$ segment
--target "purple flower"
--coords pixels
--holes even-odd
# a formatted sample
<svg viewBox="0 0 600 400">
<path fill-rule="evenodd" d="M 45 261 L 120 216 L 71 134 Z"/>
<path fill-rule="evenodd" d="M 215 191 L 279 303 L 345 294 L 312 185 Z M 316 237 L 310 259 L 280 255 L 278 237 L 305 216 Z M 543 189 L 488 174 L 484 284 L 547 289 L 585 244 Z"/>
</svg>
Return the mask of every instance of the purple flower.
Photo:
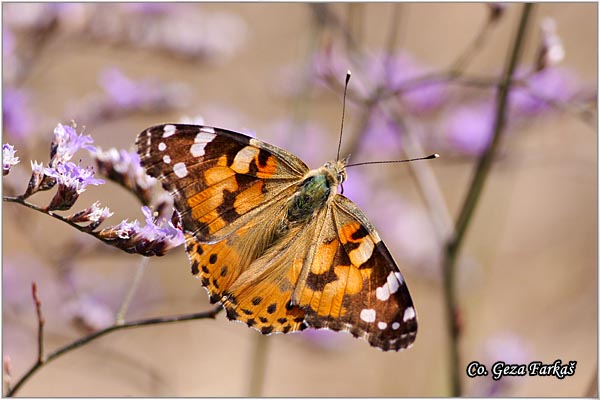
<svg viewBox="0 0 600 400">
<path fill-rule="evenodd" d="M 392 92 L 403 89 L 398 97 L 410 112 L 427 112 L 438 108 L 446 99 L 446 85 L 440 82 L 423 82 L 409 86 L 408 83 L 433 71 L 433 69 L 417 61 L 407 53 L 388 54 L 383 52 L 365 54 L 362 60 L 354 62 L 336 47 L 331 47 L 314 54 L 312 62 L 312 72 L 317 84 L 328 86 L 335 82 L 341 88 L 348 68 L 352 70 L 357 66 L 356 71 L 352 78 L 351 90 L 364 98 L 371 96 L 380 88 Z"/>
<path fill-rule="evenodd" d="M 527 87 L 513 87 L 510 92 L 509 103 L 511 114 L 516 117 L 529 117 L 537 115 L 550 109 L 550 104 L 544 99 L 548 99 L 562 103 L 567 103 L 576 97 L 579 91 L 577 77 L 568 69 L 557 67 L 546 68 L 527 77 L 525 81 Z M 516 77 L 525 75 L 523 70 Z"/>
<path fill-rule="evenodd" d="M 398 159 L 402 146 L 401 133 L 401 127 L 394 121 L 389 118 L 382 112 L 375 110 L 370 114 L 368 123 L 363 134 L 360 139 L 360 146 L 358 150 L 361 154 L 361 160 L 375 161 L 387 159 Z M 355 156 L 352 162 L 358 162 Z"/>
<path fill-rule="evenodd" d="M 103 180 L 94 178 L 94 171 L 93 167 L 89 167 L 83 168 L 71 162 L 63 163 L 61 162 L 51 168 L 45 168 L 44 172 L 46 176 L 55 178 L 58 185 L 58 190 L 47 209 L 50 210 L 65 210 L 70 208 L 75 202 L 80 194 L 85 191 L 88 185 L 95 185 L 104 184 Z"/>
<path fill-rule="evenodd" d="M 420 63 L 407 53 L 399 53 L 390 55 L 385 53 L 379 53 L 368 58 L 369 61 L 367 69 L 368 79 L 377 87 L 384 87 L 391 91 L 395 91 L 401 88 L 409 82 L 432 72 L 432 68 Z M 413 85 L 404 89 L 400 95 L 400 99 L 409 111 L 417 113 L 430 111 L 440 106 L 446 100 L 446 87 L 443 83 L 425 82 Z"/>
<path fill-rule="evenodd" d="M 147 206 L 143 206 L 142 211 L 146 220 L 146 224 L 139 232 L 139 238 L 150 242 L 159 243 L 164 243 L 167 249 L 165 251 L 183 244 L 185 240 L 182 230 L 176 228 L 170 220 L 165 219 L 161 219 L 157 221 L 154 220 L 152 211 Z"/>
<path fill-rule="evenodd" d="M 6 27 L 6 25 L 5 25 L 2 30 L 2 53 L 4 57 L 6 57 L 11 56 L 14 51 L 15 47 L 15 39 L 13 34 L 11 30 Z"/>
<path fill-rule="evenodd" d="M 472 155 L 477 155 L 485 151 L 491 142 L 494 119 L 494 111 L 491 103 L 463 105 L 449 111 L 447 118 L 443 121 L 442 130 L 450 144 L 460 151 Z"/>
<path fill-rule="evenodd" d="M 182 244 L 185 240 L 182 230 L 176 228 L 170 220 L 162 218 L 155 222 L 153 218 L 152 211 L 147 207 L 143 205 L 142 210 L 146 220 L 146 225 L 142 228 L 137 220 L 132 222 L 125 220 L 113 227 L 101 230 L 97 235 L 104 240 L 110 241 L 116 246 L 129 253 L 136 253 L 148 256 L 161 256 L 173 248 Z"/>
<path fill-rule="evenodd" d="M 78 150 L 84 148 L 93 152 L 94 148 L 91 144 L 93 140 L 90 136 L 79 134 L 79 136 L 73 126 L 65 126 L 59 123 L 54 131 L 54 139 L 51 146 L 51 160 L 50 165 L 52 166 L 63 163 L 68 162 Z"/>
<path fill-rule="evenodd" d="M 20 90 L 8 88 L 3 88 L 3 101 L 2 105 L 3 109 L 3 123 L 5 132 L 14 137 L 22 140 L 27 135 L 31 132 L 32 126 L 32 116 L 29 107 L 29 96 L 24 90 Z"/>
<path fill-rule="evenodd" d="M 114 313 L 108 305 L 97 298 L 90 295 L 82 295 L 66 304 L 63 310 L 66 316 L 80 326 L 85 330 L 91 332 L 96 331 L 111 326 L 114 322 L 115 317 Z"/>
<path fill-rule="evenodd" d="M 11 167 L 19 163 L 19 157 L 15 157 L 16 151 L 12 145 L 8 144 L 3 144 L 2 148 L 3 170 L 3 175 L 7 175 L 10 171 Z"/>
<path fill-rule="evenodd" d="M 97 95 L 76 104 L 71 112 L 78 116 L 77 118 L 89 121 L 103 120 L 128 113 L 137 112 L 155 112 L 169 110 L 183 106 L 189 100 L 189 90 L 185 85 L 176 83 L 164 83 L 156 79 L 145 79 L 135 80 L 128 77 L 118 68 L 110 68 L 102 71 L 98 76 L 98 83 L 104 91 L 104 95 Z"/>
</svg>

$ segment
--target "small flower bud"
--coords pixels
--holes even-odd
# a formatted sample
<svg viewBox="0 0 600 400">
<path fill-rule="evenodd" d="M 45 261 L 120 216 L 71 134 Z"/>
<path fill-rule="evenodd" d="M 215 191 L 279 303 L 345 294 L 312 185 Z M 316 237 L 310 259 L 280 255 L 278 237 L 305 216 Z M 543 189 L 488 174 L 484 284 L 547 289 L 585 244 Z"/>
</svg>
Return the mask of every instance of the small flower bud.
<svg viewBox="0 0 600 400">
<path fill-rule="evenodd" d="M 549 67 L 555 66 L 563 60 L 565 56 L 565 51 L 561 40 L 556 31 L 556 24 L 554 19 L 550 18 L 544 18 L 541 23 L 541 42 L 538 51 L 536 66 L 536 71 L 540 71 Z"/>
<path fill-rule="evenodd" d="M 3 175 L 7 175 L 10 171 L 11 167 L 19 163 L 19 157 L 15 157 L 15 153 L 16 151 L 12 145 L 8 144 L 3 144 L 2 149 L 3 171 Z"/>
</svg>

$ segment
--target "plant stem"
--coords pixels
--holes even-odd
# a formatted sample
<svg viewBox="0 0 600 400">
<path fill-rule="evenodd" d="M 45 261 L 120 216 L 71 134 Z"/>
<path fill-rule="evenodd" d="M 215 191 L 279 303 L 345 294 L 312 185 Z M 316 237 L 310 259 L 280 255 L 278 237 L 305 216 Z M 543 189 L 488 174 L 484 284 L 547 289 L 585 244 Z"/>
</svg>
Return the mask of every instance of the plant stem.
<svg viewBox="0 0 600 400">
<path fill-rule="evenodd" d="M 460 331 L 458 321 L 459 316 L 455 281 L 457 256 L 489 173 L 496 149 L 500 141 L 505 123 L 508 98 L 512 77 L 520 56 L 530 12 L 533 7 L 532 3 L 525 3 L 523 9 L 516 34 L 497 94 L 496 109 L 492 142 L 480 158 L 476 166 L 474 174 L 457 220 L 454 236 L 449 240 L 446 248 L 443 268 L 444 292 L 448 333 L 450 338 L 449 351 L 449 366 L 451 389 L 450 396 L 459 397 L 462 393 L 460 376 L 461 366 L 458 351 L 458 344 Z"/>
<path fill-rule="evenodd" d="M 134 278 L 116 315 L 115 320 L 115 325 L 120 325 L 124 323 L 125 317 L 134 295 L 138 288 L 148 263 L 148 258 L 144 257 L 140 262 L 136 271 Z"/>
<path fill-rule="evenodd" d="M 254 397 L 252 398 L 262 397 L 263 393 L 264 380 L 265 372 L 267 365 L 266 357 L 268 348 L 268 337 L 261 335 L 257 335 L 254 348 L 254 353 L 251 362 L 251 368 L 249 382 L 248 397 Z"/>
</svg>

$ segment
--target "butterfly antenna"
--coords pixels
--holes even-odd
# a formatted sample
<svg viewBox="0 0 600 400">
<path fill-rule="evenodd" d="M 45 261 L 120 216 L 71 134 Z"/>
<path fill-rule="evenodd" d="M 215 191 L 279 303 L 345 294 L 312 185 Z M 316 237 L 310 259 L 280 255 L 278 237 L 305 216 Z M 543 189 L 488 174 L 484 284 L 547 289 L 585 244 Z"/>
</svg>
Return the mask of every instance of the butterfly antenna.
<svg viewBox="0 0 600 400">
<path fill-rule="evenodd" d="M 350 167 L 361 166 L 359 165 L 381 164 L 397 163 L 410 162 L 414 161 L 423 160 L 434 159 L 440 157 L 439 154 L 435 153 L 425 157 L 421 157 L 417 158 L 401 160 L 376 161 L 364 162 L 353 164 L 346 165 L 346 168 Z"/>
<path fill-rule="evenodd" d="M 343 102 L 342 116 L 339 140 L 337 152 L 336 161 L 339 161 L 342 141 L 343 128 L 345 112 L 346 98 L 348 84 L 351 76 L 351 71 L 347 70 L 344 89 Z"/>
</svg>

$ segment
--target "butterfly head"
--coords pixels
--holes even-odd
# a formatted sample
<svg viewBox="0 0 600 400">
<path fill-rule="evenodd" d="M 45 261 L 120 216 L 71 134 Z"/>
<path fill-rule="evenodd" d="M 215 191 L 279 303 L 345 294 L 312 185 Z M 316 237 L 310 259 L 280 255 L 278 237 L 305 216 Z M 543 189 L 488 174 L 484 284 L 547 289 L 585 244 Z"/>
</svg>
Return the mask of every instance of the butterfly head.
<svg viewBox="0 0 600 400">
<path fill-rule="evenodd" d="M 348 154 L 343 160 L 330 161 L 324 164 L 324 165 L 321 169 L 331 178 L 331 182 L 333 186 L 338 186 L 342 184 L 347 178 L 346 166 L 349 160 L 350 156 Z"/>
</svg>

